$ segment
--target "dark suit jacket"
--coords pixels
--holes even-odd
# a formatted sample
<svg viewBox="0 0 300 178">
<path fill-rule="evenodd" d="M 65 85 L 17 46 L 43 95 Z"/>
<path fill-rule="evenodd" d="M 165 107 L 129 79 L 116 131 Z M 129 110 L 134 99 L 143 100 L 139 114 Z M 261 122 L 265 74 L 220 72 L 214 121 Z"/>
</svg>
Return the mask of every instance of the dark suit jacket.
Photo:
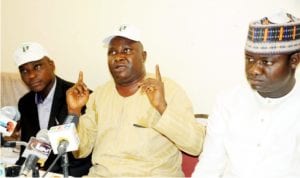
<svg viewBox="0 0 300 178">
<path fill-rule="evenodd" d="M 37 106 L 35 102 L 35 92 L 31 91 L 26 94 L 20 99 L 18 104 L 18 108 L 21 114 L 20 124 L 21 130 L 21 140 L 27 142 L 29 141 L 30 137 L 34 136 L 34 138 L 40 129 L 39 123 Z M 65 119 L 68 114 L 67 106 L 66 101 L 66 90 L 75 84 L 66 81 L 56 76 L 56 86 L 52 105 L 48 127 L 48 129 L 53 126 L 63 124 Z M 69 172 L 70 176 L 79 177 L 88 174 L 89 169 L 91 166 L 91 154 L 87 158 L 79 159 L 75 159 L 70 151 L 68 154 L 69 162 Z M 56 156 L 52 151 L 47 160 L 43 169 L 47 170 L 48 168 L 54 160 Z M 60 159 L 53 168 L 50 172 L 62 173 L 61 164 Z M 21 158 L 24 148 L 21 149 L 20 157 L 16 164 L 21 165 L 25 160 L 25 158 Z"/>
</svg>

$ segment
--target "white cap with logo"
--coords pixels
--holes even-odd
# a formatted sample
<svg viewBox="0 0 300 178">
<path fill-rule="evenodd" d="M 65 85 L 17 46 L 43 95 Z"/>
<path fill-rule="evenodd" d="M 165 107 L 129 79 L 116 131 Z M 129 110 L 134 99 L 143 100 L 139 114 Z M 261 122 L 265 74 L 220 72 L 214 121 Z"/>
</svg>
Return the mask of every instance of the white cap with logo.
<svg viewBox="0 0 300 178">
<path fill-rule="evenodd" d="M 125 24 L 118 26 L 117 30 L 116 30 L 106 37 L 103 41 L 104 44 L 107 45 L 109 44 L 111 39 L 117 36 L 123 37 L 134 41 L 141 41 L 141 35 L 140 30 L 136 27 L 132 25 Z"/>
<path fill-rule="evenodd" d="M 34 42 L 24 42 L 26 43 L 22 43 L 15 51 L 14 56 L 15 63 L 16 63 L 18 67 L 26 63 L 39 60 L 48 55 L 47 51 L 38 43 Z"/>
</svg>

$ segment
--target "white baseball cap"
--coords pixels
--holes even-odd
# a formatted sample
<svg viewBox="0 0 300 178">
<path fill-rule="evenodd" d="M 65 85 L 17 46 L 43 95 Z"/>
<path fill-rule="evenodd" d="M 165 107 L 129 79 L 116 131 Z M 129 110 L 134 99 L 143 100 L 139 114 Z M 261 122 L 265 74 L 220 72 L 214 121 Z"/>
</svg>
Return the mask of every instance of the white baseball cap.
<svg viewBox="0 0 300 178">
<path fill-rule="evenodd" d="M 24 42 L 26 43 L 22 43 L 15 51 L 14 56 L 15 63 L 16 63 L 18 67 L 26 63 L 39 60 L 48 55 L 47 51 L 38 43 L 34 42 Z"/>
<path fill-rule="evenodd" d="M 110 43 L 111 39 L 117 36 L 123 37 L 134 41 L 141 41 L 141 35 L 140 30 L 136 27 L 132 25 L 125 24 L 118 26 L 117 30 L 114 31 L 103 40 L 103 42 L 106 46 L 107 45 Z"/>
</svg>

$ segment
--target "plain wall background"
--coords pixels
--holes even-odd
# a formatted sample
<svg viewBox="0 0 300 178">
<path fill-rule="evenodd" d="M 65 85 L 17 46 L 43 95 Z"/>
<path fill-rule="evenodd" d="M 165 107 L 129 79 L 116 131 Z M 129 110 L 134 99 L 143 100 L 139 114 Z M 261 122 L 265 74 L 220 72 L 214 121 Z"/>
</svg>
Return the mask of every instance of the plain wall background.
<svg viewBox="0 0 300 178">
<path fill-rule="evenodd" d="M 75 82 L 81 69 L 84 73 L 84 79 L 88 86 L 92 89 L 111 78 L 107 68 L 106 51 L 101 42 L 104 37 L 117 26 L 124 23 L 133 24 L 142 30 L 144 46 L 148 53 L 146 64 L 147 72 L 154 72 L 155 64 L 159 64 L 162 75 L 173 79 L 181 85 L 186 91 L 194 105 L 195 113 L 210 113 L 217 93 L 221 89 L 230 87 L 244 80 L 244 46 L 249 22 L 283 9 L 300 18 L 300 0 L 184 0 L 1 0 L 1 71 L 8 72 L 19 72 L 13 61 L 13 52 L 19 44 L 25 41 L 35 41 L 41 43 L 48 51 L 51 58 L 55 61 L 57 74 L 66 79 Z"/>
</svg>

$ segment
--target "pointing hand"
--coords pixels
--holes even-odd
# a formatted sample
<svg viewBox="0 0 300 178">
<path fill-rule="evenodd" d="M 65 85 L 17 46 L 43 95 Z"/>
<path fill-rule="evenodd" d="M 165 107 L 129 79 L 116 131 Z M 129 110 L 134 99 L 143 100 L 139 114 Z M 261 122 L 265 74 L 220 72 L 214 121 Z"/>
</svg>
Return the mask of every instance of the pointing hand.
<svg viewBox="0 0 300 178">
<path fill-rule="evenodd" d="M 87 103 L 89 96 L 89 91 L 86 85 L 83 81 L 83 75 L 82 71 L 80 71 L 77 83 L 67 90 L 66 94 L 68 109 L 69 114 L 73 114 L 79 116 L 81 111 L 81 108 Z"/>
</svg>

